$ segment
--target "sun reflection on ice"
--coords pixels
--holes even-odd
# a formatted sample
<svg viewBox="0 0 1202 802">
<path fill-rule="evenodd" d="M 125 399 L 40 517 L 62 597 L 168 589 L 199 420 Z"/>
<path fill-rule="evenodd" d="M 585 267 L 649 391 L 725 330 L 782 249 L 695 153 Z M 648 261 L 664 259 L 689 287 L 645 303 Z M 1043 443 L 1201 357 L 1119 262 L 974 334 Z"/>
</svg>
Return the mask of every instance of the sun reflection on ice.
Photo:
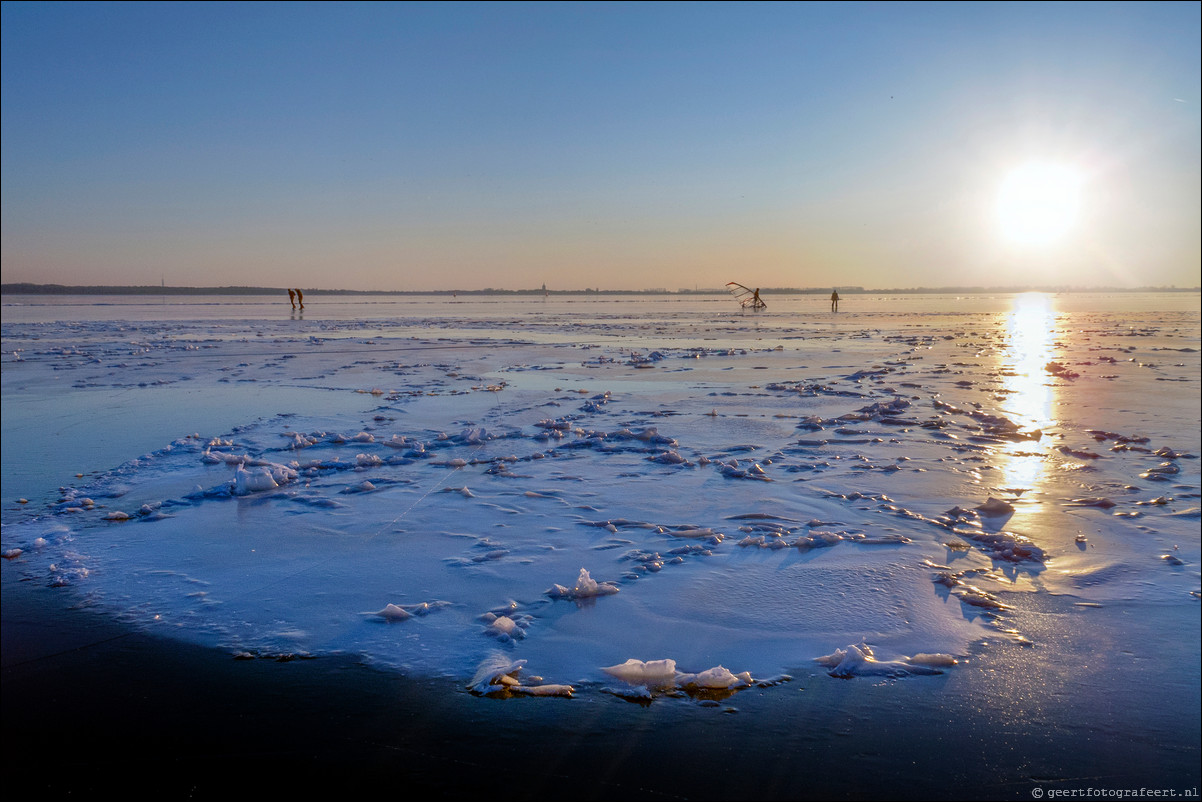
<svg viewBox="0 0 1202 802">
<path fill-rule="evenodd" d="M 1005 348 L 1001 356 L 1002 390 L 1006 394 L 1005 411 L 1024 432 L 1043 431 L 1055 424 L 1052 409 L 1056 394 L 1047 366 L 1057 356 L 1053 340 L 1056 318 L 1053 300 L 1048 294 L 1032 292 L 1017 295 L 1007 321 Z M 1006 459 L 1002 467 L 1007 487 L 1033 489 L 1039 485 L 1046 469 L 1046 455 L 1043 448 L 1036 447 L 1036 441 L 1028 440 L 1010 444 L 1004 451 Z"/>
</svg>

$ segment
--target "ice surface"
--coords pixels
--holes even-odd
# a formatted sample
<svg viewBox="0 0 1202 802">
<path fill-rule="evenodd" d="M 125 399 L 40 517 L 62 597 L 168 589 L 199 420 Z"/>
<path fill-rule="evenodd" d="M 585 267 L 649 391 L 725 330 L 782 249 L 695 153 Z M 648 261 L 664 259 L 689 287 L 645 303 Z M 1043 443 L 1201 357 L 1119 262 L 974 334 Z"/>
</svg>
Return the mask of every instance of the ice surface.
<svg viewBox="0 0 1202 802">
<path fill-rule="evenodd" d="M 78 307 L 67 320 L 48 307 L 6 308 L 3 326 L 4 489 L 3 554 L 7 567 L 153 631 L 251 655 L 354 653 L 380 666 L 453 678 L 480 694 L 564 695 L 617 679 L 637 693 L 654 684 L 722 692 L 789 671 L 889 677 L 947 671 L 980 639 L 1000 636 L 1038 645 L 1040 634 L 1015 630 L 1011 593 L 1066 594 L 1086 603 L 1196 604 L 1199 587 L 1198 298 L 1161 295 L 1134 319 L 1128 299 L 1045 298 L 1046 318 L 1020 338 L 1014 328 L 1021 297 L 856 300 L 861 311 L 818 318 L 796 298 L 751 318 L 715 299 L 538 302 L 341 304 L 324 315 L 315 297 L 302 321 L 262 305 L 241 316 L 180 304 L 162 310 Z M 527 661 L 547 679 L 520 678 Z"/>
</svg>

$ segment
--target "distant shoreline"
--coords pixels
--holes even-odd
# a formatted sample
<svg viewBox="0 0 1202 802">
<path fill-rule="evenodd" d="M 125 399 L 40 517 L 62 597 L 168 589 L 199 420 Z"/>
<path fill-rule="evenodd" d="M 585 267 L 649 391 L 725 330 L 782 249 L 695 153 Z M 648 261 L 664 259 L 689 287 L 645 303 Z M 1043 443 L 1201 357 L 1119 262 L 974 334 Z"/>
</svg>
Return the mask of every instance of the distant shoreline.
<svg viewBox="0 0 1202 802">
<path fill-rule="evenodd" d="M 222 286 L 216 287 L 120 286 L 69 286 L 54 284 L 0 283 L 0 295 L 134 295 L 157 296 L 182 295 L 209 295 L 254 296 L 286 294 L 288 288 Z M 616 295 L 679 296 L 725 294 L 726 289 L 716 288 L 668 290 L 664 289 L 624 290 L 578 289 L 569 290 L 537 289 L 520 289 L 514 290 L 493 288 L 410 291 L 404 290 L 362 290 L 301 288 L 307 294 L 354 296 L 395 295 L 400 296 L 497 295 L 611 296 Z M 967 286 L 871 289 L 839 286 L 834 289 L 845 295 L 986 294 L 1028 292 L 1073 293 L 1115 292 L 1128 293 L 1155 292 L 1176 292 L 1199 293 L 1202 287 L 1086 287 L 1052 286 L 992 287 Z M 825 295 L 833 288 L 763 287 L 760 292 L 781 295 Z"/>
</svg>

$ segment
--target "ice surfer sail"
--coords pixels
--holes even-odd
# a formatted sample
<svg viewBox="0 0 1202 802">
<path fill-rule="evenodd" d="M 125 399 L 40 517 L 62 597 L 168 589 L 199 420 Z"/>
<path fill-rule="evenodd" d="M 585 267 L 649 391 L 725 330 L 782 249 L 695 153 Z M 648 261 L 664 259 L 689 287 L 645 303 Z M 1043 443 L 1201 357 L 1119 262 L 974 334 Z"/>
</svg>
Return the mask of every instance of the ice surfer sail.
<svg viewBox="0 0 1202 802">
<path fill-rule="evenodd" d="M 759 311 L 766 308 L 766 303 L 760 298 L 759 289 L 752 290 L 740 284 L 733 282 L 728 282 L 726 287 L 740 304 L 741 308 Z"/>
</svg>

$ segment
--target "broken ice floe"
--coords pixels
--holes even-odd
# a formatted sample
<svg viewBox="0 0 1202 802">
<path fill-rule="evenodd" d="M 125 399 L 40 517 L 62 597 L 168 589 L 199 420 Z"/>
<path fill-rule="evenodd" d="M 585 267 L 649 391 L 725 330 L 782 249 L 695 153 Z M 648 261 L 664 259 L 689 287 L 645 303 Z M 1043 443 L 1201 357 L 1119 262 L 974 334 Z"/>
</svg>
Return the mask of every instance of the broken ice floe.
<svg viewBox="0 0 1202 802">
<path fill-rule="evenodd" d="M 963 581 L 962 577 L 971 573 L 982 573 L 981 569 L 969 569 L 958 573 L 954 573 L 950 571 L 940 571 L 935 574 L 932 581 L 947 588 L 965 604 L 990 611 L 1000 611 L 1010 609 L 998 597 Z"/>
<path fill-rule="evenodd" d="M 859 676 L 875 676 L 898 677 L 914 675 L 931 675 L 943 673 L 943 669 L 956 665 L 958 661 L 950 655 L 922 653 L 894 660 L 878 660 L 869 646 L 864 643 L 857 645 L 849 645 L 844 649 L 837 649 L 831 654 L 815 658 L 815 662 L 828 668 L 828 674 L 833 677 L 848 678 Z"/>
<path fill-rule="evenodd" d="M 949 510 L 934 522 L 946 527 L 958 535 L 971 541 L 992 558 L 1009 562 L 1032 562 L 1043 563 L 1046 559 L 1045 552 L 1026 537 L 1007 531 L 984 531 L 981 527 L 981 517 L 989 518 L 988 512 L 999 512 L 1001 517 L 1009 517 L 1005 509 L 1013 510 L 1012 505 L 992 498 L 975 510 L 966 510 L 957 506 Z"/>
<path fill-rule="evenodd" d="M 768 534 L 749 535 L 737 544 L 742 547 L 754 547 L 770 549 L 793 548 L 803 551 L 832 547 L 842 542 L 849 542 L 864 545 L 901 545 L 910 543 L 912 539 L 898 534 L 872 535 L 855 532 L 842 532 L 820 531 L 787 539 L 784 532 L 773 532 Z"/>
<path fill-rule="evenodd" d="M 668 535 L 672 537 L 702 540 L 706 541 L 713 545 L 718 545 L 725 539 L 724 534 L 709 527 L 704 527 L 690 524 L 676 525 L 664 525 L 621 518 L 616 518 L 600 521 L 580 521 L 581 525 L 602 528 L 612 533 L 616 533 L 621 529 L 628 528 L 652 530 L 659 534 Z"/>
<path fill-rule="evenodd" d="M 997 441 L 1012 441 L 1039 440 L 1044 436 L 1041 430 L 1024 430 L 1020 425 L 1001 415 L 995 415 L 976 409 L 967 409 L 959 408 L 951 404 L 936 399 L 932 402 L 935 408 L 948 413 L 970 417 L 979 424 L 980 430 L 987 438 Z"/>
<path fill-rule="evenodd" d="M 720 473 L 727 478 L 752 479 L 763 481 L 771 481 L 771 479 L 759 464 L 753 462 L 741 464 L 733 458 L 728 461 L 715 463 Z"/>
<path fill-rule="evenodd" d="M 382 609 L 371 614 L 390 622 L 404 621 L 412 617 L 412 614 L 399 605 L 389 603 Z"/>
<path fill-rule="evenodd" d="M 639 685 L 657 687 L 674 684 L 676 675 L 676 664 L 674 660 L 668 659 L 654 660 L 645 662 L 635 659 L 628 659 L 625 663 L 618 665 L 602 668 L 602 671 L 631 685 Z"/>
<path fill-rule="evenodd" d="M 981 516 L 988 517 L 1008 517 L 1014 514 L 1015 510 L 1014 506 L 1008 502 L 991 497 L 984 503 L 975 508 Z"/>
<path fill-rule="evenodd" d="M 504 643 L 508 643 L 525 638 L 527 629 L 533 621 L 533 616 L 514 612 L 505 613 L 489 612 L 480 616 L 480 620 L 486 625 L 484 633 Z"/>
<path fill-rule="evenodd" d="M 571 697 L 574 692 L 573 686 L 565 684 L 526 684 L 517 677 L 523 670 L 527 662 L 523 659 L 514 661 L 503 655 L 493 654 L 480 663 L 473 678 L 467 687 L 473 694 L 497 697 L 508 697 L 514 695 Z M 530 677 L 526 682 L 541 683 L 541 677 Z"/>
<path fill-rule="evenodd" d="M 1085 498 L 1077 498 L 1073 499 L 1068 503 L 1072 506 L 1087 507 L 1093 507 L 1101 509 L 1110 509 L 1117 506 L 1116 502 L 1106 497 L 1089 497 Z"/>
<path fill-rule="evenodd" d="M 1100 459 L 1102 455 L 1083 449 L 1074 449 L 1068 446 L 1062 446 L 1057 449 L 1063 454 L 1080 459 Z"/>
<path fill-rule="evenodd" d="M 271 463 L 254 466 L 249 471 L 245 467 L 239 466 L 235 474 L 232 491 L 236 495 L 243 495 L 277 488 L 296 479 L 297 474 L 295 470 L 287 466 Z"/>
<path fill-rule="evenodd" d="M 554 599 L 581 600 L 619 593 L 619 587 L 609 582 L 598 582 L 592 578 L 587 570 L 582 567 L 575 585 L 571 589 L 556 583 L 544 593 Z"/>
<path fill-rule="evenodd" d="M 624 682 L 629 687 L 605 689 L 616 695 L 631 698 L 650 699 L 655 692 L 682 690 L 690 693 L 727 692 L 757 684 L 749 672 L 734 673 L 722 666 L 718 666 L 696 673 L 678 671 L 675 659 L 665 659 L 646 661 L 629 659 L 622 664 L 601 668 L 603 672 Z"/>
<path fill-rule="evenodd" d="M 1180 468 L 1172 462 L 1161 462 L 1158 466 L 1150 468 L 1139 474 L 1140 478 L 1156 481 L 1167 481 L 1173 476 L 1180 473 Z"/>
<path fill-rule="evenodd" d="M 434 601 L 408 605 L 398 605 L 394 603 L 390 603 L 380 610 L 364 614 L 373 616 L 388 622 L 400 622 L 416 616 L 423 616 L 442 608 L 450 605 L 450 602 L 442 601 Z"/>
<path fill-rule="evenodd" d="M 1033 642 L 1014 629 L 1005 625 L 1003 614 L 1011 608 L 995 595 L 977 586 L 964 581 L 965 576 L 981 575 L 991 578 L 987 569 L 977 568 L 954 572 L 949 569 L 937 570 L 931 579 L 934 583 L 948 588 L 950 594 L 956 596 L 961 603 L 977 609 L 981 612 L 989 625 L 1017 644 L 1026 647 L 1031 647 Z"/>
</svg>

